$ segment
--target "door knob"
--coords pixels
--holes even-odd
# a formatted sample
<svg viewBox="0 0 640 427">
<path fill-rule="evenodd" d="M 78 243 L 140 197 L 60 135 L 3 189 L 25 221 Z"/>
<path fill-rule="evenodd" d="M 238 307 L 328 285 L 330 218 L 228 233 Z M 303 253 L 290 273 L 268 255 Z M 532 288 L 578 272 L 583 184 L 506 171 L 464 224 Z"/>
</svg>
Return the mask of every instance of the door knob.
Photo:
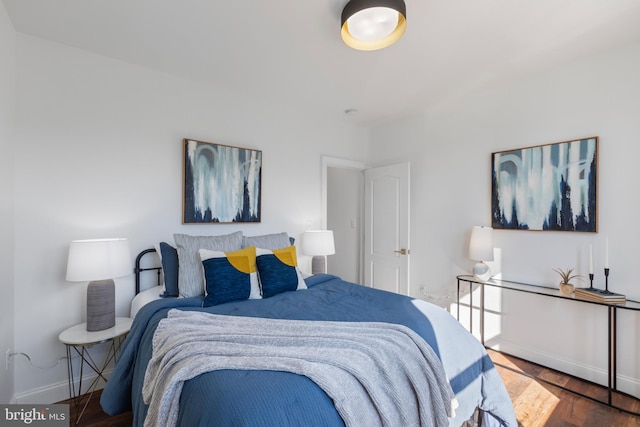
<svg viewBox="0 0 640 427">
<path fill-rule="evenodd" d="M 406 255 L 410 252 L 406 249 L 402 248 L 402 249 L 394 251 L 396 253 L 398 253 L 402 255 Z"/>
</svg>

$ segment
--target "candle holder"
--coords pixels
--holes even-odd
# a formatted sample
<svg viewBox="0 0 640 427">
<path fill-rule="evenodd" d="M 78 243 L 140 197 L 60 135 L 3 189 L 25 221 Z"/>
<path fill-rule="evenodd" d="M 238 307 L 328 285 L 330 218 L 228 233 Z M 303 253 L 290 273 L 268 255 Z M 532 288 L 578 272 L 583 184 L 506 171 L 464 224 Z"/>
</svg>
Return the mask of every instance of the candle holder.
<svg viewBox="0 0 640 427">
<path fill-rule="evenodd" d="M 592 290 L 594 289 L 593 285 L 594 275 L 593 273 L 589 273 L 589 277 L 590 285 L 589 289 Z"/>
<path fill-rule="evenodd" d="M 608 268 L 604 268 L 605 280 L 605 290 L 600 292 L 605 295 L 610 295 L 613 293 L 608 290 L 608 279 L 610 271 L 610 269 Z"/>
</svg>

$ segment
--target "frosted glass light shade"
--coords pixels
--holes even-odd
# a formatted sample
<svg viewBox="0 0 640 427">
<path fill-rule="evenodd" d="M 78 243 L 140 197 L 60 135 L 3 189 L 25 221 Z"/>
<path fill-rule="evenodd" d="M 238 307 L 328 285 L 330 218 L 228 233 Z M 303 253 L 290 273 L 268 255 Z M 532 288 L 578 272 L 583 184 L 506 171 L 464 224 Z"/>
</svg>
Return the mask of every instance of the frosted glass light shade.
<svg viewBox="0 0 640 427">
<path fill-rule="evenodd" d="M 129 244 L 128 239 L 124 238 L 108 239 L 76 240 L 70 243 L 66 277 L 67 281 L 89 281 L 111 279 L 124 276 L 132 273 L 133 269 L 131 261 Z"/>
<path fill-rule="evenodd" d="M 364 51 L 381 49 L 391 45 L 401 38 L 406 29 L 406 6 L 404 0 L 350 0 L 343 8 L 341 24 L 341 37 L 345 44 L 355 49 Z"/>
<path fill-rule="evenodd" d="M 398 12 L 393 9 L 384 7 L 372 7 L 372 8 L 361 10 L 350 17 L 347 22 L 349 32 L 354 38 L 365 41 L 374 41 L 386 37 L 394 31 L 398 22 Z"/>
<path fill-rule="evenodd" d="M 478 261 L 493 261 L 493 230 L 491 227 L 475 226 L 472 229 L 469 247 L 469 258 Z"/>
</svg>

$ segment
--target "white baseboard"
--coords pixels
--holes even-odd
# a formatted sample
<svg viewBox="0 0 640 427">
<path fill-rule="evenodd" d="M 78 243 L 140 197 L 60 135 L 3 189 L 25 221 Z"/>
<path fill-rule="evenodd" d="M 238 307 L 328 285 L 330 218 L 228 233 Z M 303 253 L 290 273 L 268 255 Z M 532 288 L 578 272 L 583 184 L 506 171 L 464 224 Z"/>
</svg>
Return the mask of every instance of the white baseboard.
<svg viewBox="0 0 640 427">
<path fill-rule="evenodd" d="M 608 386 L 608 372 L 606 368 L 594 366 L 553 354 L 542 352 L 537 349 L 530 347 L 499 337 L 493 337 L 485 344 L 490 348 L 536 363 L 591 382 L 605 386 Z M 617 378 L 617 390 L 631 395 L 640 398 L 640 379 L 622 375 L 618 373 Z"/>
<path fill-rule="evenodd" d="M 15 395 L 12 403 L 25 404 L 50 404 L 66 400 L 70 398 L 69 393 L 69 385 L 67 380 L 26 391 Z M 90 385 L 97 376 L 96 374 L 90 375 L 86 374 L 83 379 L 83 392 L 86 392 L 86 388 Z M 97 389 L 102 389 L 105 384 L 103 380 L 99 380 L 97 387 Z M 104 372 L 105 376 L 108 378 L 111 374 L 112 368 Z M 79 379 L 75 379 L 75 387 L 78 388 Z"/>
<path fill-rule="evenodd" d="M 20 393 L 15 396 L 16 403 L 23 404 L 49 404 L 65 400 L 69 398 L 68 383 L 66 381 L 37 388 Z"/>
</svg>

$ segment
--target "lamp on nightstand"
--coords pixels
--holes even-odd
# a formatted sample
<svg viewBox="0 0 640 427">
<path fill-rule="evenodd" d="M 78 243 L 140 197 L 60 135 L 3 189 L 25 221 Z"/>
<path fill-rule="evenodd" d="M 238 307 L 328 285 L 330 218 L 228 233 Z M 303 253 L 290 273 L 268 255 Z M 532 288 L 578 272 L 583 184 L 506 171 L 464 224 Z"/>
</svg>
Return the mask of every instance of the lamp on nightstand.
<svg viewBox="0 0 640 427">
<path fill-rule="evenodd" d="M 329 255 L 335 254 L 335 249 L 333 231 L 329 230 L 313 230 L 309 231 L 306 231 L 303 236 L 303 253 L 307 255 L 312 255 L 312 274 L 323 273 L 327 273 L 326 262 L 326 256 Z"/>
<path fill-rule="evenodd" d="M 472 229 L 469 247 L 469 257 L 473 260 L 478 261 L 473 268 L 473 275 L 480 280 L 485 281 L 491 278 L 492 273 L 490 267 L 483 261 L 493 261 L 494 257 L 493 238 L 493 230 L 491 227 L 475 226 Z"/>
<path fill-rule="evenodd" d="M 69 251 L 66 280 L 71 281 L 89 281 L 86 300 L 87 308 L 87 331 L 101 331 L 115 326 L 115 287 L 113 279 L 130 274 L 133 270 L 130 256 L 129 241 L 125 238 L 77 240 L 71 242 Z"/>
</svg>

